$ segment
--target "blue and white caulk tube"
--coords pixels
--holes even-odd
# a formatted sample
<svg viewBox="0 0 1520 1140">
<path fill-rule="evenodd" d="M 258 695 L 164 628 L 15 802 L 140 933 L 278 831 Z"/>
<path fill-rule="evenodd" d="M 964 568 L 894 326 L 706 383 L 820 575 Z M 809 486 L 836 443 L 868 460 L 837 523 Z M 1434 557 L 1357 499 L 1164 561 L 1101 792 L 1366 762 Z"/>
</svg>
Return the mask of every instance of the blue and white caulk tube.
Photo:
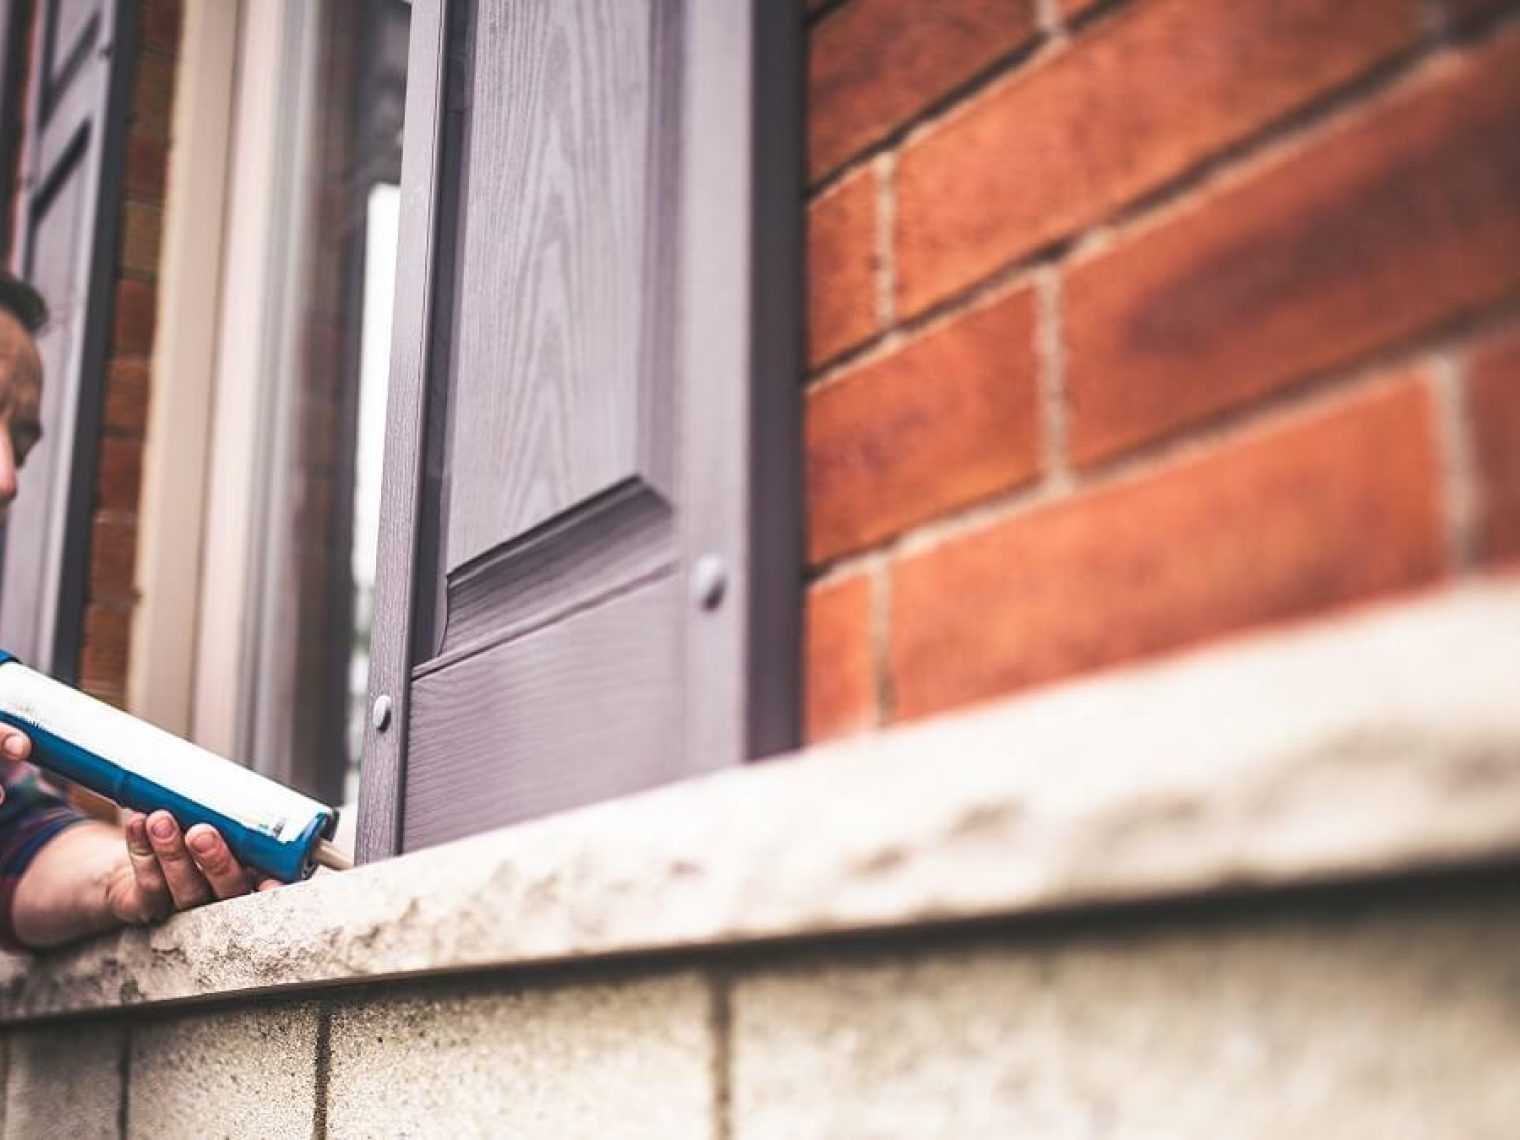
<svg viewBox="0 0 1520 1140">
<path fill-rule="evenodd" d="M 32 740 L 31 762 L 140 813 L 167 809 L 183 829 L 202 822 L 216 827 L 240 862 L 287 883 L 309 876 L 318 864 L 341 868 L 351 865 L 328 841 L 336 828 L 337 811 L 33 670 L 0 649 L 0 720 L 24 731 Z"/>
</svg>

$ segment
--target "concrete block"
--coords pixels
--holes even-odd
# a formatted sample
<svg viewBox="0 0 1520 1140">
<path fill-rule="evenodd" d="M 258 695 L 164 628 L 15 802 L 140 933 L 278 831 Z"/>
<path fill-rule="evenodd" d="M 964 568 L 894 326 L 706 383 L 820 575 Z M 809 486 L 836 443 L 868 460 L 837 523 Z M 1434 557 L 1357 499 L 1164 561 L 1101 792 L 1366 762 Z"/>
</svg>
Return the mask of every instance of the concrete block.
<svg viewBox="0 0 1520 1140">
<path fill-rule="evenodd" d="M 203 1012 L 136 1023 L 131 1030 L 127 1137 L 188 1137 L 303 1136 L 312 1134 L 316 1101 L 318 1010 L 314 1004 L 275 1004 L 256 1009 Z"/>
<path fill-rule="evenodd" d="M 510 1136 L 516 1140 L 618 1137 L 622 1140 L 675 1140 L 714 1136 L 715 1051 L 709 988 L 701 974 L 580 984 L 557 983 L 515 990 L 499 979 L 418 989 L 405 996 L 339 1004 L 332 1019 L 327 1125 L 329 1137 Z"/>
<path fill-rule="evenodd" d="M 130 930 L 32 960 L 0 956 L 0 1019 L 21 1019 L 301 986 L 798 937 L 1210 893 L 1240 882 L 1275 887 L 1520 858 L 1520 701 L 1516 701 L 1515 662 L 1520 659 L 1520 580 L 1510 576 L 1198 653 L 943 718 L 673 785 L 180 914 L 155 928 Z"/>
<path fill-rule="evenodd" d="M 122 1095 L 122 1065 L 125 1031 L 120 1023 L 80 1022 L 15 1029 L 10 1033 L 4 1132 L 6 1140 L 31 1140 L 38 1137 L 66 1135 L 72 1140 L 115 1140 L 119 1136 Z"/>
<path fill-rule="evenodd" d="M 1356 913 L 1325 908 L 1222 922 L 1127 922 L 1128 931 L 1035 936 L 898 955 L 837 952 L 741 977 L 731 990 L 734 1140 L 923 1138 L 1300 1136 L 1514 1137 L 1520 1119 L 1520 954 L 1520 903 L 1513 896 L 1488 903 L 1398 906 Z"/>
</svg>

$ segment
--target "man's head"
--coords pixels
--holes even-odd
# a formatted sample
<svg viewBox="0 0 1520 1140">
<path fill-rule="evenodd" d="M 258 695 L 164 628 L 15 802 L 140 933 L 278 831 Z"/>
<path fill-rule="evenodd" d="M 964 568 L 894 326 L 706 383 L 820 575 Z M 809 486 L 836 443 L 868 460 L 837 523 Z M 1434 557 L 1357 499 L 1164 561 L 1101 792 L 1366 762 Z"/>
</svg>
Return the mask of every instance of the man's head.
<svg viewBox="0 0 1520 1140">
<path fill-rule="evenodd" d="M 41 435 L 40 421 L 42 365 L 33 337 L 48 320 L 46 303 L 34 288 L 8 273 L 0 272 L 0 514 L 10 504 L 17 492 L 17 472 Z"/>
</svg>

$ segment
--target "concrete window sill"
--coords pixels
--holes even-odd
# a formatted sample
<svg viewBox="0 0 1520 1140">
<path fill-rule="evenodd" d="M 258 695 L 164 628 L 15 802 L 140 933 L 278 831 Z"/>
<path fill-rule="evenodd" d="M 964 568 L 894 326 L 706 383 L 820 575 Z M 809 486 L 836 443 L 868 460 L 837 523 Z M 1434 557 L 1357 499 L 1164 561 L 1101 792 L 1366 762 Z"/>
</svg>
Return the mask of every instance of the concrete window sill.
<svg viewBox="0 0 1520 1140">
<path fill-rule="evenodd" d="M 1153 665 L 604 804 L 179 916 L 156 929 L 123 932 L 62 953 L 5 961 L 0 969 L 0 1021 L 304 986 L 889 927 L 1496 862 L 1520 853 L 1520 580 L 1473 585 L 1313 626 L 1245 640 Z"/>
</svg>

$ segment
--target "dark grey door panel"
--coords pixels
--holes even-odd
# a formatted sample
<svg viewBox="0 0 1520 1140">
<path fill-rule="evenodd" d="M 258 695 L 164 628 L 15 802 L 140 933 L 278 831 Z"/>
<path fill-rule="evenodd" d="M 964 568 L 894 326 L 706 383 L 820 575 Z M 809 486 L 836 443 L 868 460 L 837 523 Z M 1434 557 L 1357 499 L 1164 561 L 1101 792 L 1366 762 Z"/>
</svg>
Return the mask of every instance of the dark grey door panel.
<svg viewBox="0 0 1520 1140">
<path fill-rule="evenodd" d="M 798 10 L 757 0 L 483 0 L 478 4 L 433 0 L 415 6 L 402 188 L 404 213 L 370 695 L 391 701 L 391 723 L 370 733 L 361 783 L 361 854 L 375 858 L 735 763 L 796 738 L 798 265 Z M 715 102 L 727 117 L 698 137 L 687 126 L 696 108 L 711 116 Z M 754 254 L 760 240 L 793 251 L 768 262 Z M 761 136 L 777 151 L 771 164 L 756 162 Z M 719 587 L 694 589 L 698 565 Z"/>
</svg>

